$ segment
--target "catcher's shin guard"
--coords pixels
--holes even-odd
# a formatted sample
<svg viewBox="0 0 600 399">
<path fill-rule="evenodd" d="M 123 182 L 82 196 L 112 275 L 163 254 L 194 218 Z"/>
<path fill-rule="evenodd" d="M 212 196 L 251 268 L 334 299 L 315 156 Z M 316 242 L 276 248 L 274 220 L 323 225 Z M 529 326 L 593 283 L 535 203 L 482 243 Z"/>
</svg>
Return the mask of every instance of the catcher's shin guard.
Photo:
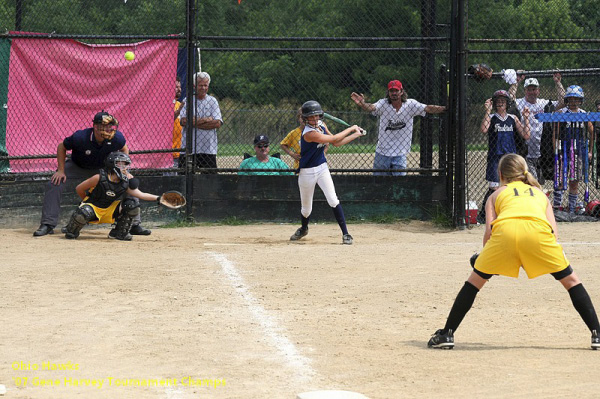
<svg viewBox="0 0 600 399">
<path fill-rule="evenodd" d="M 68 239 L 74 239 L 78 237 L 82 228 L 90 221 L 94 219 L 95 213 L 92 207 L 88 205 L 83 205 L 74 211 L 71 217 L 69 222 L 66 227 L 66 231 L 65 236 Z"/>
<path fill-rule="evenodd" d="M 120 213 L 116 219 L 116 224 L 114 228 L 109 232 L 109 237 L 128 241 L 132 240 L 132 236 L 129 233 L 134 217 L 138 215 L 140 212 L 139 204 L 130 198 L 126 198 L 121 204 L 120 209 Z"/>
</svg>

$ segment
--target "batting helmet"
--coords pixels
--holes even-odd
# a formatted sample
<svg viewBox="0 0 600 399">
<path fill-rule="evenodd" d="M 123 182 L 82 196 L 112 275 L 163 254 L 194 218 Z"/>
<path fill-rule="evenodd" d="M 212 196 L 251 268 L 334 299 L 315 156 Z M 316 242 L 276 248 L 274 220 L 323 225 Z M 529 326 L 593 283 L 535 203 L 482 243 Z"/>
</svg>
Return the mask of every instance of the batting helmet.
<svg viewBox="0 0 600 399">
<path fill-rule="evenodd" d="M 600 217 L 600 201 L 596 200 L 592 201 L 590 201 L 587 205 L 585 210 L 586 214 L 592 216 L 596 217 Z"/>
<path fill-rule="evenodd" d="M 131 160 L 129 156 L 122 152 L 116 151 L 109 154 L 105 160 L 105 168 L 107 172 L 111 172 L 116 174 L 121 180 L 128 180 L 127 169 L 131 163 Z"/>
<path fill-rule="evenodd" d="M 579 98 L 584 99 L 584 92 L 582 88 L 580 86 L 576 85 L 572 85 L 568 87 L 564 96 L 564 98 Z"/>
<path fill-rule="evenodd" d="M 305 118 L 310 117 L 308 116 L 318 115 L 322 117 L 324 113 L 320 105 L 317 101 L 311 100 L 306 102 L 302 105 L 302 117 Z"/>
<path fill-rule="evenodd" d="M 508 92 L 504 90 L 498 90 L 493 94 L 492 99 L 492 103 L 494 107 L 496 107 L 496 103 L 499 98 L 503 97 L 506 99 L 507 105 L 506 103 L 507 108 L 508 108 L 510 101 L 510 96 Z"/>
</svg>

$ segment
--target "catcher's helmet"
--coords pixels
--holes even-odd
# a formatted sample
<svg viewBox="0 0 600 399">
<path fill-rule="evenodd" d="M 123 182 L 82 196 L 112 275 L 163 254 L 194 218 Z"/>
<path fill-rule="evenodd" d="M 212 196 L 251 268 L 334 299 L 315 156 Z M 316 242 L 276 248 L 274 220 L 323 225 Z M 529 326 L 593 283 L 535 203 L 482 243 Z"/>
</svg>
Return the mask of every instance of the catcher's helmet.
<svg viewBox="0 0 600 399">
<path fill-rule="evenodd" d="M 305 118 L 310 117 L 308 116 L 318 115 L 322 117 L 324 113 L 320 105 L 317 101 L 311 100 L 306 102 L 302 105 L 302 117 Z"/>
<path fill-rule="evenodd" d="M 576 85 L 572 85 L 568 87 L 564 96 L 564 98 L 579 98 L 584 99 L 584 94 L 583 90 L 580 86 Z"/>
<path fill-rule="evenodd" d="M 126 172 L 131 162 L 130 156 L 122 152 L 116 151 L 109 154 L 105 160 L 105 168 L 107 172 L 111 172 L 116 174 L 121 180 L 129 180 Z M 119 164 L 126 164 L 123 168 Z"/>
</svg>

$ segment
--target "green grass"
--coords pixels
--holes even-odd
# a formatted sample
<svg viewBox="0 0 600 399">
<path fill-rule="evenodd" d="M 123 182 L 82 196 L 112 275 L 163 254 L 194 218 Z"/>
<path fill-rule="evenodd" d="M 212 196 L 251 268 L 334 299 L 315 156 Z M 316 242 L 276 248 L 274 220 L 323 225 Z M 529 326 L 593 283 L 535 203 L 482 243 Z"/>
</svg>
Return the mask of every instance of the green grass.
<svg viewBox="0 0 600 399">
<path fill-rule="evenodd" d="M 432 210 L 426 210 L 431 219 L 430 220 L 433 225 L 440 228 L 453 228 L 452 220 L 446 209 L 440 205 L 438 205 Z"/>
</svg>

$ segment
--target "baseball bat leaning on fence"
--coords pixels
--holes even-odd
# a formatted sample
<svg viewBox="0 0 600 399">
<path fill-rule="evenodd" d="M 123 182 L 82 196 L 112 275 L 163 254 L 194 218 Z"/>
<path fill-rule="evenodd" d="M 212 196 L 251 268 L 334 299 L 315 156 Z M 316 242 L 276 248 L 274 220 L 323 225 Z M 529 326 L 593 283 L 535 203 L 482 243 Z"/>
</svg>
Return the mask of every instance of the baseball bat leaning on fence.
<svg viewBox="0 0 600 399">
<path fill-rule="evenodd" d="M 327 113 L 323 113 L 323 117 L 330 120 L 338 123 L 344 126 L 348 127 L 352 126 L 350 124 L 343 120 L 332 115 Z M 363 136 L 367 134 L 366 130 L 362 129 L 361 128 L 361 132 Z"/>
<path fill-rule="evenodd" d="M 568 159 L 567 146 L 568 140 L 564 139 L 563 141 L 562 139 L 563 153 L 562 162 L 563 170 L 562 172 L 563 174 L 562 179 L 563 177 L 562 184 L 562 190 L 566 190 L 568 186 Z"/>
<path fill-rule="evenodd" d="M 554 168 L 554 190 L 558 190 L 559 186 L 560 176 L 561 166 L 560 161 L 559 154 L 561 150 L 561 145 L 560 140 L 557 135 L 555 141 L 555 147 Z"/>
<path fill-rule="evenodd" d="M 582 153 L 583 159 L 583 171 L 585 187 L 584 199 L 586 206 L 589 201 L 589 157 L 588 153 L 589 151 L 589 147 L 588 134 L 586 126 L 582 122 L 580 128 L 582 132 L 583 141 L 583 149 Z"/>
</svg>

